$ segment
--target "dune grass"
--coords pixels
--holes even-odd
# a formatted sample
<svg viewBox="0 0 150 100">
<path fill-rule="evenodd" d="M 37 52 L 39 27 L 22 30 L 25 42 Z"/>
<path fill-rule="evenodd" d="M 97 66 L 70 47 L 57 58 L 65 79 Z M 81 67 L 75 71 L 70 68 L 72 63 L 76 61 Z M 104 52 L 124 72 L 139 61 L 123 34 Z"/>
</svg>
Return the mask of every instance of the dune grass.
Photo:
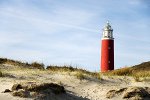
<svg viewBox="0 0 150 100">
<path fill-rule="evenodd" d="M 45 65 L 42 63 L 35 62 L 31 63 L 26 62 L 26 63 L 19 61 L 17 61 L 5 58 L 0 58 L 0 64 L 5 64 L 12 65 L 16 67 L 15 69 L 3 70 L 3 67 L 0 71 L 0 77 L 4 76 L 2 75 L 14 74 L 18 74 L 33 75 L 49 73 L 48 74 L 59 72 L 68 72 L 70 76 L 70 73 L 76 73 L 74 74 L 77 78 L 82 79 L 84 79 L 86 77 L 92 77 L 100 80 L 102 79 L 102 75 L 111 76 L 130 76 L 134 77 L 134 78 L 137 82 L 141 77 L 145 78 L 146 77 L 150 77 L 150 62 L 145 62 L 138 65 L 133 66 L 131 67 L 127 67 L 111 71 L 102 73 L 98 72 L 91 72 L 84 69 L 79 68 L 71 66 L 72 65 L 65 65 L 61 66 L 55 65 L 50 65 L 46 67 L 46 69 L 45 70 Z"/>
<path fill-rule="evenodd" d="M 92 73 L 86 70 L 75 67 L 74 67 L 70 65 L 59 66 L 55 65 L 50 65 L 49 67 L 48 65 L 46 69 L 50 71 L 54 71 L 55 73 L 55 71 L 64 72 L 72 72 L 79 71 L 85 73 Z"/>
<path fill-rule="evenodd" d="M 59 66 L 55 65 L 57 66 L 50 65 L 49 67 L 48 65 L 46 69 L 49 71 L 54 72 L 64 72 L 75 73 L 74 76 L 75 76 L 79 79 L 81 80 L 86 78 L 87 77 L 91 77 L 101 80 L 102 79 L 101 74 L 102 73 L 96 72 L 91 72 L 84 69 L 74 67 L 69 65 L 70 66 L 65 65 L 63 66 Z"/>
<path fill-rule="evenodd" d="M 77 78 L 78 79 L 82 80 L 86 78 L 86 76 L 81 72 L 77 72 L 75 75 Z"/>
<path fill-rule="evenodd" d="M 127 67 L 129 68 L 123 68 L 111 71 L 103 73 L 103 75 L 107 75 L 116 76 L 127 76 L 140 77 L 150 77 L 150 71 L 136 71 L 131 68 Z"/>
<path fill-rule="evenodd" d="M 38 69 L 45 69 L 44 66 L 44 64 L 42 63 L 35 62 L 31 63 L 31 66 Z"/>
<path fill-rule="evenodd" d="M 31 64 L 27 62 L 23 62 L 9 59 L 5 58 L 0 58 L 0 64 L 6 64 L 16 66 L 23 68 L 37 69 L 45 69 L 44 64 L 42 63 L 35 62 L 31 63 Z"/>
<path fill-rule="evenodd" d="M 126 67 L 124 68 L 123 68 L 111 71 L 108 72 L 104 72 L 103 75 L 110 76 L 128 76 L 133 77 L 134 81 L 137 82 L 146 81 L 150 81 L 150 71 L 148 70 L 143 70 L 145 69 L 141 70 L 139 70 L 136 66 L 136 71 L 134 67 Z"/>
<path fill-rule="evenodd" d="M 114 75 L 119 76 L 126 76 L 141 77 L 150 77 L 150 61 L 146 62 L 144 62 L 140 64 L 129 67 L 125 67 L 120 69 L 115 70 L 103 73 L 105 75 L 109 75 L 116 76 Z"/>
<path fill-rule="evenodd" d="M 128 76 L 132 75 L 132 70 L 130 68 L 126 67 L 127 68 L 123 68 L 111 71 L 105 72 L 102 74 L 107 75 L 121 76 Z"/>
</svg>

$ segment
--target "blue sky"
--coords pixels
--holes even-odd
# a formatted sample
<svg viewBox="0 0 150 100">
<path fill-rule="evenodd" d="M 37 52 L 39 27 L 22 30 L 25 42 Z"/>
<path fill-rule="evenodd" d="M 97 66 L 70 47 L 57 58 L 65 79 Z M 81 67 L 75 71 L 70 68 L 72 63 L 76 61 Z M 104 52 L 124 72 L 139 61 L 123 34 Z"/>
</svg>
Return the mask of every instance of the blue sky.
<svg viewBox="0 0 150 100">
<path fill-rule="evenodd" d="M 121 68 L 119 67 L 129 66 L 141 63 L 141 62 L 150 60 L 150 34 L 149 30 L 150 26 L 150 0 L 0 0 L 0 57 L 5 57 L 26 62 L 26 61 L 31 62 L 35 61 L 42 62 L 47 65 L 64 65 L 64 64 L 76 66 L 92 71 L 100 71 L 100 54 L 101 40 L 102 30 L 107 20 L 109 20 L 114 30 L 115 44 L 115 68 Z"/>
</svg>

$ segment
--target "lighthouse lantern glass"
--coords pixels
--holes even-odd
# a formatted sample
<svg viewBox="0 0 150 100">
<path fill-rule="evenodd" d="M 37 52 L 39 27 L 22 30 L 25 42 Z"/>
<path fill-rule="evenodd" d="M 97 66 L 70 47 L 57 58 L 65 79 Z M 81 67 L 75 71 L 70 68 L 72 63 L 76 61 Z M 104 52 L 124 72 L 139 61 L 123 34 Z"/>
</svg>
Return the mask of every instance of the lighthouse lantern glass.
<svg viewBox="0 0 150 100">
<path fill-rule="evenodd" d="M 103 30 L 103 39 L 108 39 L 106 38 L 113 39 L 113 29 L 112 29 L 110 24 L 108 23 L 107 23 Z"/>
</svg>

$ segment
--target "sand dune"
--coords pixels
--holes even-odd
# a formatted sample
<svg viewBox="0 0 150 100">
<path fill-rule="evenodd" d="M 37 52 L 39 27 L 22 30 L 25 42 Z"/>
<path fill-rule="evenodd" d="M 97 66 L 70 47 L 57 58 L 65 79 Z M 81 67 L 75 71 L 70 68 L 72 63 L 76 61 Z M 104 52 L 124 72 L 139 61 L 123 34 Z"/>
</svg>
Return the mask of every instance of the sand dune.
<svg viewBox="0 0 150 100">
<path fill-rule="evenodd" d="M 93 77 L 87 76 L 83 79 L 81 80 L 76 77 L 76 72 L 55 72 L 42 70 L 34 69 L 18 69 L 8 70 L 9 65 L 0 65 L 2 69 L 1 69 L 4 74 L 5 72 L 5 76 L 1 77 L 0 78 L 0 100 L 32 100 L 36 98 L 30 97 L 26 98 L 22 98 L 10 95 L 12 94 L 10 93 L 1 93 L 6 89 L 11 89 L 11 88 L 15 83 L 28 82 L 48 83 L 56 83 L 65 87 L 66 93 L 64 94 L 54 95 L 44 100 L 111 100 L 105 97 L 108 91 L 113 90 L 117 90 L 122 88 L 126 88 L 131 86 L 146 87 L 150 87 L 150 81 L 148 81 L 136 82 L 132 77 L 124 76 L 102 76 L 102 79 L 99 80 L 99 79 Z M 110 99 L 113 100 L 122 100 L 122 98 L 121 96 L 117 96 L 115 97 Z M 38 98 L 35 99 L 38 100 Z"/>
</svg>

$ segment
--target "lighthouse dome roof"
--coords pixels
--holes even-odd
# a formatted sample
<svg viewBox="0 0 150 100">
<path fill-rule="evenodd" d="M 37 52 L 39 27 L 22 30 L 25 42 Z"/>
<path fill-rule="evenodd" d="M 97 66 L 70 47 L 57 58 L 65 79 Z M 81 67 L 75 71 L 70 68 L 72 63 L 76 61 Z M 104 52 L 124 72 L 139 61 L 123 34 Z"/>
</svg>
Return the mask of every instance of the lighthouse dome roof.
<svg viewBox="0 0 150 100">
<path fill-rule="evenodd" d="M 104 28 L 104 30 L 112 30 L 111 26 L 108 21 L 106 25 Z"/>
</svg>

